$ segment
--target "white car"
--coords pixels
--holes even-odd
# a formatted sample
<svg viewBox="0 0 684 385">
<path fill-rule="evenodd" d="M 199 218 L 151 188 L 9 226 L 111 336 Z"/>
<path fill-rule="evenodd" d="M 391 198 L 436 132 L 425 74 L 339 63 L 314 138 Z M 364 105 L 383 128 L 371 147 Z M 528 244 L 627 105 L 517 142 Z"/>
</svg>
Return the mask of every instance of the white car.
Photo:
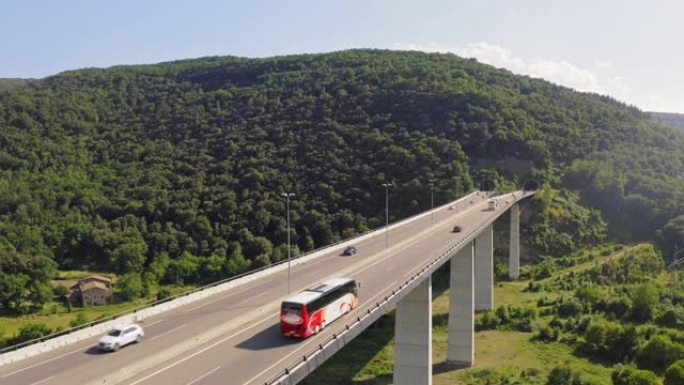
<svg viewBox="0 0 684 385">
<path fill-rule="evenodd" d="M 136 342 L 136 343 L 142 341 L 144 334 L 142 327 L 137 324 L 127 324 L 125 325 L 117 326 L 111 330 L 99 340 L 97 346 L 99 350 L 108 351 L 116 351 L 125 345 Z"/>
</svg>

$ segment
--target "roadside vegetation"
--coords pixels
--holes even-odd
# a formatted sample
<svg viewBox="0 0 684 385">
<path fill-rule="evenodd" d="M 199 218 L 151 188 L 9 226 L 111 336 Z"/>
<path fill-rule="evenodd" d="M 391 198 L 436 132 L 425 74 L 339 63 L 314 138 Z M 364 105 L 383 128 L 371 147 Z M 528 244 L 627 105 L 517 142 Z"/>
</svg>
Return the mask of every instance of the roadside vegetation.
<svg viewBox="0 0 684 385">
<path fill-rule="evenodd" d="M 442 269 L 435 278 L 435 296 L 433 304 L 433 360 L 434 384 L 479 385 L 503 384 L 510 385 L 632 385 L 682 384 L 684 361 L 684 287 L 680 281 L 671 284 L 660 256 L 651 244 L 640 244 L 635 246 L 609 245 L 579 251 L 558 260 L 525 267 L 523 278 L 518 281 L 498 281 L 495 290 L 495 310 L 478 313 L 476 320 L 476 362 L 473 368 L 456 370 L 445 364 L 446 350 L 448 302 L 448 270 Z M 377 385 L 392 383 L 394 314 L 384 316 L 378 327 L 370 329 L 318 370 L 304 383 L 315 384 L 326 378 L 326 383 Z"/>
<path fill-rule="evenodd" d="M 0 309 L 0 348 L 35 339 L 70 328 L 79 326 L 133 309 L 163 298 L 191 290 L 196 286 L 190 285 L 164 285 L 155 288 L 153 292 L 148 293 L 143 296 L 131 300 L 126 298 L 121 289 L 115 292 L 113 303 L 105 305 L 93 306 L 80 306 L 66 301 L 64 297 L 59 295 L 59 289 L 55 289 L 53 297 L 38 310 L 25 312 L 10 311 L 6 309 Z M 62 279 L 77 279 L 86 277 L 94 273 L 83 271 L 59 271 L 57 278 Z"/>
</svg>

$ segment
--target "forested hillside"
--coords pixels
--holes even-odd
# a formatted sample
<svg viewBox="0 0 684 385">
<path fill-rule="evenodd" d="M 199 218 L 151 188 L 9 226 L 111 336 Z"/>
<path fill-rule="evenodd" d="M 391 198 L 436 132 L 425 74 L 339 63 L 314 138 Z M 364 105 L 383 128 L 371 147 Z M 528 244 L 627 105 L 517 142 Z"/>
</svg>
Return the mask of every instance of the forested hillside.
<svg viewBox="0 0 684 385">
<path fill-rule="evenodd" d="M 666 250 L 684 243 L 684 133 L 650 121 L 647 114 L 603 96 L 581 93 L 451 55 L 367 50 L 353 50 L 334 53 L 254 59 L 216 57 L 157 64 L 71 71 L 0 92 L 0 266 L 20 266 L 0 271 L 5 307 L 18 307 L 27 301 L 37 303 L 49 293 L 43 280 L 56 268 L 111 271 L 147 291 L 160 281 L 180 278 L 187 282 L 207 282 L 283 259 L 287 253 L 284 191 L 297 193 L 292 202 L 293 243 L 303 252 L 379 225 L 384 218 L 384 182 L 394 182 L 390 195 L 390 218 L 402 217 L 430 207 L 430 180 L 435 179 L 435 203 L 445 202 L 474 187 L 482 178 L 496 178 L 504 190 L 534 177 L 562 192 L 545 194 L 546 208 L 535 229 L 534 247 L 548 255 L 560 253 L 579 241 L 593 241 L 606 235 L 599 208 L 609 223 L 608 233 L 615 238 L 656 238 Z M 553 250 L 560 240 L 563 250 Z"/>
<path fill-rule="evenodd" d="M 0 78 L 0 91 L 6 90 L 10 90 L 24 85 L 33 80 L 33 79 L 10 78 Z"/>
<path fill-rule="evenodd" d="M 684 114 L 670 113 L 654 112 L 650 112 L 652 120 L 667 124 L 677 129 L 684 130 Z"/>
</svg>

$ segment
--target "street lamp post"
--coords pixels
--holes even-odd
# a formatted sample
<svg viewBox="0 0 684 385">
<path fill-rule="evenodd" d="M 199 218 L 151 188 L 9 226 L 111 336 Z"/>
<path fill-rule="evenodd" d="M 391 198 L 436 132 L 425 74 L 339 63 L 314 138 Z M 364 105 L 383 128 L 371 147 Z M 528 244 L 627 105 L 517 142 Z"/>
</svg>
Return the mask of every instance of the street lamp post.
<svg viewBox="0 0 684 385">
<path fill-rule="evenodd" d="M 282 196 L 286 198 L 287 216 L 287 247 L 288 269 L 288 294 L 292 293 L 291 292 L 291 256 L 290 235 L 291 234 L 290 227 L 290 208 L 289 201 L 290 203 L 290 198 L 296 195 L 293 193 L 281 193 L 281 197 Z"/>
<path fill-rule="evenodd" d="M 430 179 L 429 181 L 430 185 L 431 197 L 431 225 L 434 225 L 434 179 Z"/>
<path fill-rule="evenodd" d="M 388 211 L 388 190 L 391 185 L 392 187 L 392 184 L 390 183 L 385 183 L 381 184 L 385 187 L 386 193 L 386 240 L 386 248 L 388 248 L 389 241 L 388 240 L 388 216 L 389 218 Z"/>
</svg>

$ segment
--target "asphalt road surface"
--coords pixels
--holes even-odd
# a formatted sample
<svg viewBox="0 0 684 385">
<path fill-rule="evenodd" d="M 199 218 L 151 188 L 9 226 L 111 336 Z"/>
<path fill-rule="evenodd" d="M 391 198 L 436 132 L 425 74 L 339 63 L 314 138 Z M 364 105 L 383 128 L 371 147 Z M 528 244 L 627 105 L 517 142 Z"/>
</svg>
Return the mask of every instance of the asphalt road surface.
<svg viewBox="0 0 684 385">
<path fill-rule="evenodd" d="M 389 235 L 390 248 L 386 250 L 384 232 L 356 244 L 358 255 L 342 256 L 340 246 L 321 257 L 292 267 L 293 294 L 330 277 L 341 276 L 355 278 L 361 285 L 359 292 L 359 307 L 329 325 L 321 333 L 306 340 L 289 339 L 279 334 L 279 303 L 287 294 L 287 269 L 246 284 L 145 320 L 143 324 L 146 336 L 143 342 L 126 346 L 115 353 L 101 353 L 94 348 L 98 338 L 92 338 L 11 364 L 0 367 L 0 384 L 16 385 L 61 384 L 157 384 L 161 385 L 178 384 L 262 384 L 273 378 L 342 328 L 403 280 L 415 274 L 427 261 L 435 258 L 451 245 L 493 217 L 500 215 L 511 206 L 502 203 L 496 211 L 486 211 L 486 200 L 461 211 L 445 209 L 436 210 L 433 225 L 430 215 L 392 230 Z M 459 224 L 464 230 L 460 233 L 452 233 L 453 226 Z M 507 196 L 499 197 L 500 202 L 514 200 Z"/>
</svg>

